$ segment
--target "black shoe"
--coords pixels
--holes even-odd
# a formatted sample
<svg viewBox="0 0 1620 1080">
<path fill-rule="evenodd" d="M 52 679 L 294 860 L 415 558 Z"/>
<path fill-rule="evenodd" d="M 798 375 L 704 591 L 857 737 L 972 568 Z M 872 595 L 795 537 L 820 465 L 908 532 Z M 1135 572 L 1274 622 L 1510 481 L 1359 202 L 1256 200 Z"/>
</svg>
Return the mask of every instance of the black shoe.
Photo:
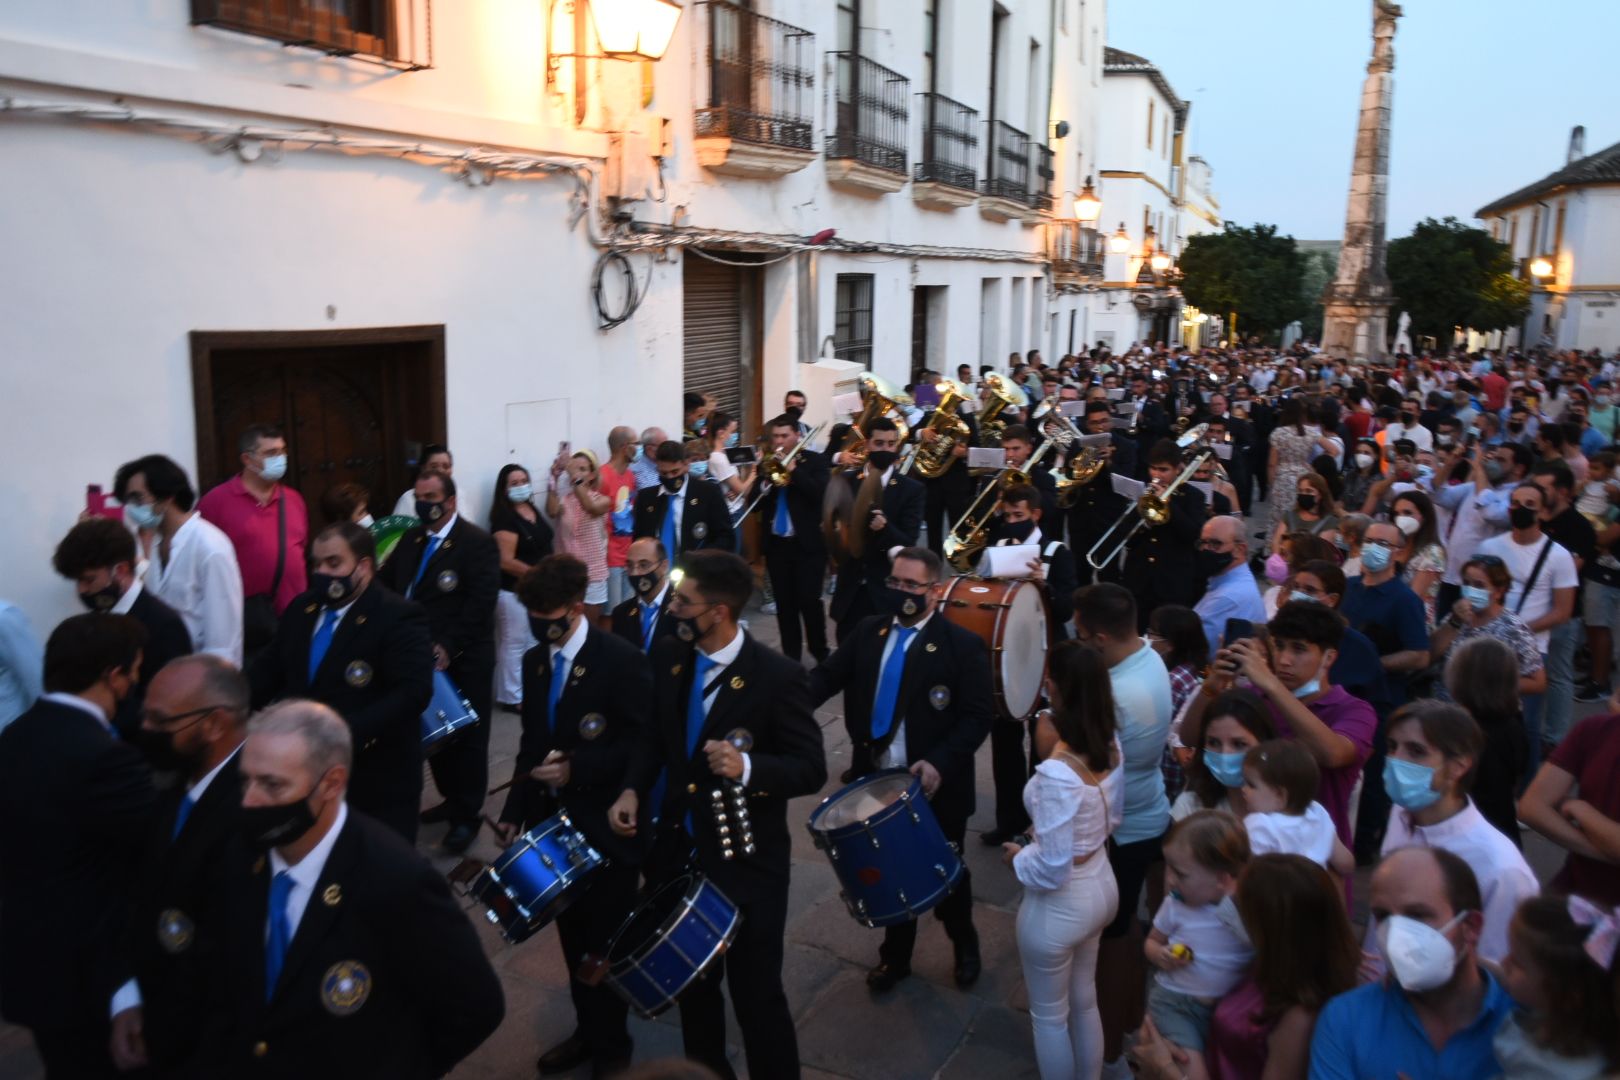
<svg viewBox="0 0 1620 1080">
<path fill-rule="evenodd" d="M 889 991 L 902 980 L 910 976 L 911 972 L 909 965 L 896 965 L 886 962 L 882 962 L 867 973 L 866 982 L 870 990 L 875 993 L 881 993 Z"/>
<path fill-rule="evenodd" d="M 590 1060 L 590 1052 L 583 1038 L 577 1032 L 541 1055 L 537 1062 L 538 1071 L 544 1075 L 568 1072 Z"/>
<path fill-rule="evenodd" d="M 434 824 L 449 821 L 449 802 L 442 802 L 419 813 L 419 821 L 424 824 Z"/>
<path fill-rule="evenodd" d="M 976 982 L 981 972 L 981 963 L 978 938 L 976 932 L 969 941 L 957 944 L 953 976 L 957 986 L 961 988 L 967 988 Z"/>
<path fill-rule="evenodd" d="M 1589 680 L 1581 685 L 1576 691 L 1574 697 L 1575 702 L 1592 703 L 1604 701 L 1609 697 L 1612 691 L 1609 685 L 1599 685 Z"/>
<path fill-rule="evenodd" d="M 852 766 L 843 771 L 840 776 L 841 782 L 845 784 L 851 783 L 859 777 L 858 771 Z"/>
<path fill-rule="evenodd" d="M 997 828 L 981 833 L 981 843 L 988 847 L 998 847 L 1011 840 L 1017 834 L 1013 831 Z"/>
<path fill-rule="evenodd" d="M 452 827 L 443 840 L 442 847 L 453 854 L 464 854 L 468 849 L 476 836 L 478 830 L 476 825 L 461 824 Z"/>
</svg>

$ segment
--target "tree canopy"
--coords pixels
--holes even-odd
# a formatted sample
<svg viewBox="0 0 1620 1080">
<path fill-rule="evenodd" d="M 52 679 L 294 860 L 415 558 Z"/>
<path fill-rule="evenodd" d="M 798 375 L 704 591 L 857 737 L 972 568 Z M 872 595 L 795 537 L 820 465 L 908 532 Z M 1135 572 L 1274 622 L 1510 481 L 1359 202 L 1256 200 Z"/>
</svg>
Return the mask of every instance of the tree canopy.
<svg viewBox="0 0 1620 1080">
<path fill-rule="evenodd" d="M 1467 226 L 1450 216 L 1438 221 L 1429 217 L 1418 224 L 1410 235 L 1389 243 L 1386 268 L 1397 299 L 1394 310 L 1405 310 L 1411 317 L 1411 333 L 1450 342 L 1456 327 L 1485 332 L 1510 328 L 1522 322 L 1529 309 L 1529 285 L 1517 277 L 1511 249 L 1481 229 Z"/>
<path fill-rule="evenodd" d="M 1192 236 L 1178 261 L 1182 292 L 1190 303 L 1207 312 L 1227 314 L 1229 327 L 1235 314 L 1239 334 L 1274 333 L 1306 315 L 1308 306 L 1302 292 L 1305 261 L 1291 236 L 1278 236 L 1276 226 L 1259 224 L 1245 227 L 1227 223 L 1222 232 Z"/>
</svg>

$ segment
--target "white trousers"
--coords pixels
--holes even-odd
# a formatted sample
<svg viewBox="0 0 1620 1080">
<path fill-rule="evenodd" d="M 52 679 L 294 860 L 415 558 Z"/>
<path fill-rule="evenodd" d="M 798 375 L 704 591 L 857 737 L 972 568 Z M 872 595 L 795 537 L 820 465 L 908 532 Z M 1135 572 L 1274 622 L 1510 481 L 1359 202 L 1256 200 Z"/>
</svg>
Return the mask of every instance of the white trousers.
<svg viewBox="0 0 1620 1080">
<path fill-rule="evenodd" d="M 1017 916 L 1017 940 L 1028 994 L 1037 1063 L 1042 1080 L 1097 1080 L 1103 1060 L 1103 1032 L 1098 1008 L 1095 975 L 1100 934 L 1112 920 L 1118 907 L 1118 888 L 1105 852 L 1099 852 L 1083 865 L 1074 867 L 1068 882 L 1060 890 L 1025 890 Z"/>
<path fill-rule="evenodd" d="M 494 700 L 499 704 L 522 705 L 522 659 L 525 653 L 538 643 L 529 630 L 527 611 L 511 590 L 500 590 L 496 612 L 497 620 L 497 657 Z"/>
</svg>

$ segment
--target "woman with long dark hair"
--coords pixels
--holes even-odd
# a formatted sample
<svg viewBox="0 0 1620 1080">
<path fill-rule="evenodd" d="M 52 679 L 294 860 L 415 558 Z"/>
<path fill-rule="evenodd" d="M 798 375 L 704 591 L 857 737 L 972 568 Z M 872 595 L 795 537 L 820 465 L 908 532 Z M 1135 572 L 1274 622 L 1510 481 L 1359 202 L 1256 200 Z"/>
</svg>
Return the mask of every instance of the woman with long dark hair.
<svg viewBox="0 0 1620 1080">
<path fill-rule="evenodd" d="M 1043 721 L 1057 737 L 1051 752 L 1038 766 L 1023 792 L 1034 835 L 1004 845 L 1004 857 L 1025 888 L 1017 919 L 1017 938 L 1029 999 L 1037 1063 L 1043 1079 L 1098 1076 L 1103 1060 L 1103 1029 L 1097 1002 L 1095 973 L 1099 939 L 1118 907 L 1118 888 L 1104 847 L 1123 816 L 1124 782 L 1115 708 L 1107 665 L 1099 651 L 1071 640 L 1059 644 L 1050 657 L 1046 687 L 1051 706 Z"/>
<path fill-rule="evenodd" d="M 1424 601 L 1427 623 L 1432 626 L 1436 618 L 1435 603 L 1447 562 L 1446 550 L 1440 541 L 1437 517 L 1432 501 L 1426 493 L 1414 489 L 1402 493 L 1393 499 L 1391 507 L 1393 522 L 1404 536 L 1404 546 L 1395 558 L 1401 569 L 1401 579 Z"/>
</svg>

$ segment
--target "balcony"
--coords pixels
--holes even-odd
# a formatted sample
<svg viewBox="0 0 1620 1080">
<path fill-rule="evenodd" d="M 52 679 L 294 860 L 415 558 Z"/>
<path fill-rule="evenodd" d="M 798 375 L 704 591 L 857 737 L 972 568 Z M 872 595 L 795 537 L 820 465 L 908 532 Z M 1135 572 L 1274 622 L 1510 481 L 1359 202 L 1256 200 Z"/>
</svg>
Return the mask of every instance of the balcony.
<svg viewBox="0 0 1620 1080">
<path fill-rule="evenodd" d="M 758 14 L 726 0 L 704 0 L 698 6 L 706 11 L 706 30 L 698 34 L 706 42 L 707 102 L 694 112 L 694 146 L 699 164 L 717 173 L 748 177 L 772 177 L 798 171 L 815 160 L 813 137 L 815 48 L 813 33 Z"/>
<path fill-rule="evenodd" d="M 855 52 L 831 52 L 836 72 L 836 124 L 826 149 L 829 182 L 865 193 L 890 193 L 903 187 L 907 178 L 907 123 L 909 81 L 903 76 Z"/>
<path fill-rule="evenodd" d="M 1099 231 L 1078 220 L 1069 219 L 1049 221 L 1047 254 L 1051 264 L 1054 281 L 1057 285 L 1077 285 L 1090 281 L 1100 281 L 1103 276 L 1103 263 L 1105 255 L 1105 239 Z"/>
<path fill-rule="evenodd" d="M 1052 212 L 1054 203 L 1052 188 L 1055 175 L 1054 164 L 1054 152 L 1050 147 L 1033 142 L 1030 147 L 1035 164 L 1035 182 L 1032 187 L 1031 198 L 1033 208 L 1041 214 L 1049 217 Z"/>
<path fill-rule="evenodd" d="M 976 199 L 979 116 L 977 111 L 940 94 L 920 93 L 924 129 L 921 160 L 914 167 L 913 199 L 924 208 L 947 210 L 969 205 Z"/>
<path fill-rule="evenodd" d="M 1030 144 L 1027 134 L 1001 121 L 991 121 L 990 129 L 989 173 L 983 182 L 984 197 L 980 202 L 981 215 L 991 220 L 1004 221 L 1024 218 L 1032 204 L 1030 189 Z"/>
<path fill-rule="evenodd" d="M 368 62 L 408 72 L 432 67 L 431 0 L 191 0 L 191 23 L 273 40 L 287 47 L 312 49 L 333 56 Z"/>
</svg>

